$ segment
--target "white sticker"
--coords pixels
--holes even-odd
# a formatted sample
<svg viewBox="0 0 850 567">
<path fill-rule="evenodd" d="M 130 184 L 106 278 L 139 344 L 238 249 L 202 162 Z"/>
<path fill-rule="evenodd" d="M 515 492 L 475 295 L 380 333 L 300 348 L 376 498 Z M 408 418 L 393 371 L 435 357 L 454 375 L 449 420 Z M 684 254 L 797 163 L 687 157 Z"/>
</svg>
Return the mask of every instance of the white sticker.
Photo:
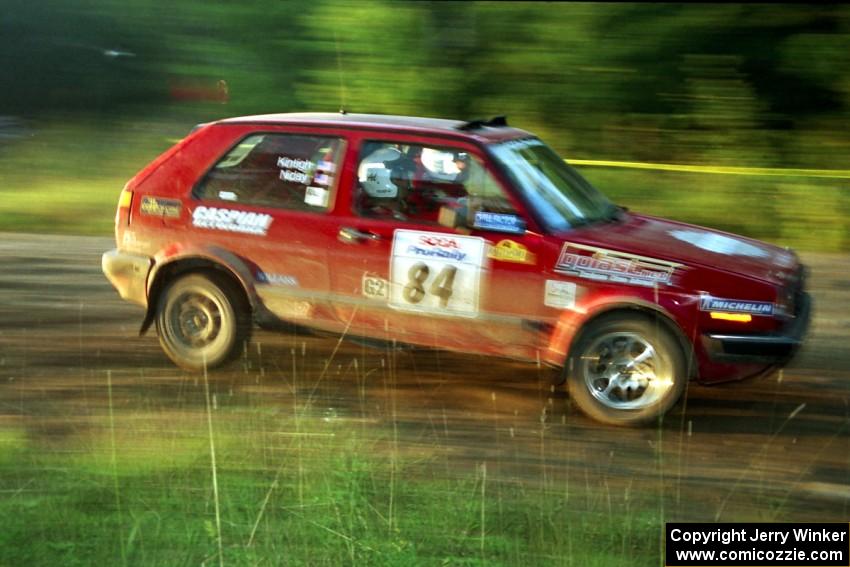
<svg viewBox="0 0 850 567">
<path fill-rule="evenodd" d="M 310 186 L 306 190 L 304 202 L 309 205 L 319 207 L 327 207 L 329 198 L 329 191 L 323 188 Z"/>
<path fill-rule="evenodd" d="M 390 306 L 405 310 L 472 317 L 478 314 L 481 274 L 486 244 L 484 238 L 441 233 L 401 230 L 395 230 L 390 268 Z"/>
<path fill-rule="evenodd" d="M 235 201 L 237 200 L 237 196 L 234 192 L 226 191 L 220 191 L 218 194 L 219 199 L 224 200 L 231 201 Z"/>
<path fill-rule="evenodd" d="M 575 307 L 576 289 L 576 284 L 571 282 L 567 282 L 555 280 L 546 280 L 544 303 L 545 306 L 562 309 L 571 309 Z"/>
<path fill-rule="evenodd" d="M 372 299 L 389 299 L 389 282 L 385 279 L 380 277 L 364 274 L 362 282 L 362 292 L 365 297 Z"/>
</svg>

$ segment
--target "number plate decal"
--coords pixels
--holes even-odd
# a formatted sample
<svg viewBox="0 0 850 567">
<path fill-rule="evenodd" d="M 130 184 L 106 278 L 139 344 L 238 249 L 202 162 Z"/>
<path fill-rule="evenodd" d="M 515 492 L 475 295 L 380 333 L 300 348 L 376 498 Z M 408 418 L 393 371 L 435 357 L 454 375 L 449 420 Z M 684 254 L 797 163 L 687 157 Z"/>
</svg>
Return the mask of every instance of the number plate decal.
<svg viewBox="0 0 850 567">
<path fill-rule="evenodd" d="M 486 247 L 484 238 L 451 234 L 406 230 L 395 230 L 390 267 L 390 306 L 399 309 L 447 315 L 473 317 L 478 314 L 481 276 Z"/>
</svg>

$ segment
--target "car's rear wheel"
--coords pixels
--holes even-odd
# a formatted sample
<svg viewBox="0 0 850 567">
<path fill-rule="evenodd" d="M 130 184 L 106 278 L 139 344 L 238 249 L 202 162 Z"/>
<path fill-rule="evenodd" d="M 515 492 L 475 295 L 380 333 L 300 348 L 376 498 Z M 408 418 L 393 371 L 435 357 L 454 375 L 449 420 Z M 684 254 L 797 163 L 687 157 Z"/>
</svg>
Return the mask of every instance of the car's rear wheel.
<svg viewBox="0 0 850 567">
<path fill-rule="evenodd" d="M 677 339 L 664 323 L 651 318 L 635 314 L 612 314 L 591 322 L 582 332 L 572 350 L 567 370 L 570 395 L 582 411 L 593 418 L 606 423 L 618 425 L 642 425 L 654 420 L 668 411 L 680 398 L 688 378 L 685 356 Z"/>
<path fill-rule="evenodd" d="M 178 278 L 169 283 L 160 296 L 156 318 L 156 324 L 161 346 L 172 361 L 184 369 L 195 371 L 219 367 L 233 360 L 241 351 L 245 342 L 249 340 L 251 328 L 250 310 L 240 289 L 224 277 L 209 273 L 193 273 Z"/>
</svg>

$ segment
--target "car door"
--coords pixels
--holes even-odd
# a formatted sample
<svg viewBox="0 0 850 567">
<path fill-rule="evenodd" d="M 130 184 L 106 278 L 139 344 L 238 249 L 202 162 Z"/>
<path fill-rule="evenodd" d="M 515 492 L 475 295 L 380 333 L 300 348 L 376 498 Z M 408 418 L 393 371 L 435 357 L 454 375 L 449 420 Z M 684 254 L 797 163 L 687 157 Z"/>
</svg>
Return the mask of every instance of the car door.
<svg viewBox="0 0 850 567">
<path fill-rule="evenodd" d="M 542 284 L 536 280 L 536 260 L 540 239 L 525 229 L 526 222 L 516 211 L 509 199 L 503 199 L 504 212 L 491 206 L 490 218 L 480 213 L 478 228 L 468 221 L 471 203 L 498 200 L 473 189 L 475 176 L 496 184 L 478 148 L 470 144 L 433 142 L 412 137 L 397 136 L 389 138 L 361 138 L 352 168 L 348 210 L 338 216 L 338 244 L 330 254 L 331 276 L 335 311 L 353 334 L 474 352 L 497 352 L 512 355 L 528 342 L 522 307 Z M 508 233 L 500 223 L 514 222 Z M 510 289 L 513 298 L 503 296 L 502 288 Z M 474 169 L 471 177 L 464 165 Z"/>
</svg>

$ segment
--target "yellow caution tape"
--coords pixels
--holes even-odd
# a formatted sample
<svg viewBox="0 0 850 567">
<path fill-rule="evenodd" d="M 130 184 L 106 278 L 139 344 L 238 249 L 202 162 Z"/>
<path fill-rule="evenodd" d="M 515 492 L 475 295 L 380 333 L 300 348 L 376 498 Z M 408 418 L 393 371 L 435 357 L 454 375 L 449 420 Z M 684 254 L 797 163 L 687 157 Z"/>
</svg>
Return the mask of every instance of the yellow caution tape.
<svg viewBox="0 0 850 567">
<path fill-rule="evenodd" d="M 826 170 L 791 168 L 787 169 L 701 165 L 688 165 L 594 160 L 568 159 L 568 164 L 577 165 L 639 169 L 682 172 L 736 175 L 798 177 L 850 179 L 850 170 Z"/>
</svg>

